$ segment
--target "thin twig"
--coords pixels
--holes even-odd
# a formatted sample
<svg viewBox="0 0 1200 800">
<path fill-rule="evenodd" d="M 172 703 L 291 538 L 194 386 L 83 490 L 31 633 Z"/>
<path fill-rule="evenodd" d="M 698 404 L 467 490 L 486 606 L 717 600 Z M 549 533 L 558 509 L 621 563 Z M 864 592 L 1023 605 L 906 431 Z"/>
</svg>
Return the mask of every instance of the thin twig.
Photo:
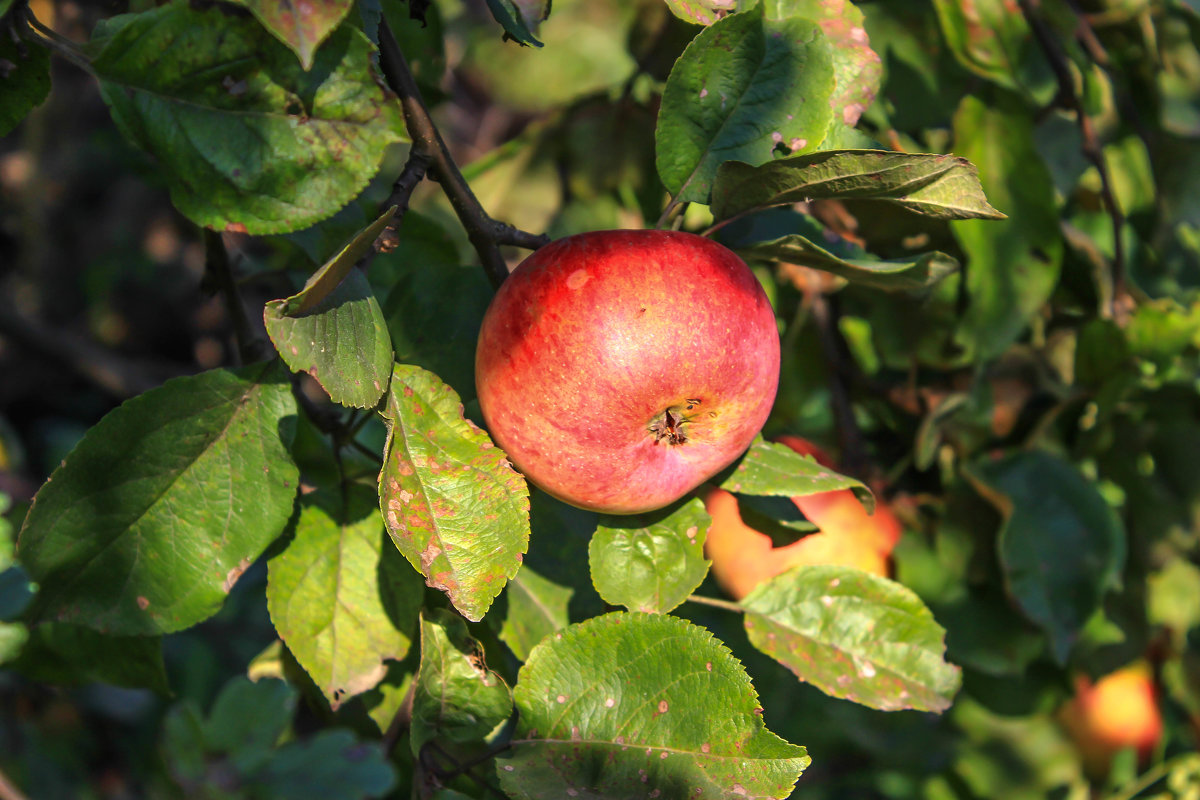
<svg viewBox="0 0 1200 800">
<path fill-rule="evenodd" d="M 1068 61 L 1053 33 L 1037 11 L 1040 0 L 1018 0 L 1021 9 L 1058 82 L 1058 101 L 1075 114 L 1082 138 L 1081 152 L 1097 169 L 1101 182 L 1101 196 L 1109 215 L 1114 236 L 1114 253 L 1111 265 L 1112 284 L 1109 297 L 1105 298 L 1103 313 L 1111 317 L 1117 317 L 1130 301 L 1125 284 L 1125 252 L 1123 240 L 1124 216 L 1116 200 L 1103 152 L 1093 122 L 1086 112 L 1076 90 Z"/>
<path fill-rule="evenodd" d="M 239 356 L 242 363 L 253 363 L 263 357 L 264 353 L 263 343 L 255 333 L 243 302 L 237 282 L 234 278 L 227 251 L 219 233 L 204 227 L 203 232 L 206 260 L 205 264 L 206 278 L 211 281 L 223 300 L 233 328 Z"/>
<path fill-rule="evenodd" d="M 687 600 L 699 604 L 737 613 L 745 613 L 746 609 L 739 604 L 715 598 L 692 594 L 688 596 Z"/>
<path fill-rule="evenodd" d="M 460 172 L 430 116 L 414 77 L 385 18 L 379 28 L 380 63 L 386 82 L 399 97 L 414 150 L 428 160 L 428 167 L 443 189 L 481 260 L 484 269 L 494 286 L 498 287 L 507 277 L 508 268 L 498 246 L 505 244 L 534 249 L 549 242 L 548 237 L 528 233 L 492 219 L 484 210 Z"/>
<path fill-rule="evenodd" d="M 840 446 L 842 463 L 850 474 L 862 476 L 867 464 L 863 438 L 850 399 L 846 376 L 848 371 L 845 365 L 851 360 L 838 327 L 836 308 L 827 296 L 819 292 L 813 292 L 811 296 L 811 311 L 816 327 L 819 343 L 830 373 L 829 384 L 832 408 Z"/>
</svg>

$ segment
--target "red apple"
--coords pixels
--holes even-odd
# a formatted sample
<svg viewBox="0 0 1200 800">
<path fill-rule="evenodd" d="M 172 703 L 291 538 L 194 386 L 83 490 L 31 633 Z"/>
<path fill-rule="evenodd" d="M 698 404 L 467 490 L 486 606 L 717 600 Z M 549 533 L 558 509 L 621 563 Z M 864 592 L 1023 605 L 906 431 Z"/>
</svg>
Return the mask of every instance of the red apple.
<svg viewBox="0 0 1200 800">
<path fill-rule="evenodd" d="M 745 450 L 766 419 L 776 394 L 779 372 L 779 340 L 774 313 L 762 288 L 744 262 L 726 248 L 694 234 L 653 230 L 618 230 L 573 235 L 541 248 L 519 265 L 500 288 L 483 318 L 476 358 L 476 383 L 483 416 L 492 435 L 518 469 L 543 490 L 572 505 L 609 513 L 636 513 L 660 508 L 678 499 L 736 459 Z"/>
<path fill-rule="evenodd" d="M 1113 757 L 1123 748 L 1134 748 L 1141 762 L 1145 763 L 1163 736 L 1163 721 L 1149 664 L 1140 660 L 1093 682 L 1083 674 L 1075 678 L 1075 696 L 1060 709 L 1059 718 L 1081 753 L 1085 767 L 1091 776 L 1102 779 L 1107 776 Z"/>
</svg>

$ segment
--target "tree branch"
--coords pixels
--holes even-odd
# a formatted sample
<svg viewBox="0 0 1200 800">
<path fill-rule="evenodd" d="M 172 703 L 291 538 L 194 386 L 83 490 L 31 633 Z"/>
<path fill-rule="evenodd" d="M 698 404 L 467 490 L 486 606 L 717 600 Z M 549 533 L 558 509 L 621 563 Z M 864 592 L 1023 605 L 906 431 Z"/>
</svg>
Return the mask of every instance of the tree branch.
<svg viewBox="0 0 1200 800">
<path fill-rule="evenodd" d="M 1097 169 L 1101 182 L 1101 197 L 1109 215 L 1114 237 L 1114 248 L 1111 266 L 1111 287 L 1107 298 L 1102 297 L 1103 313 L 1112 317 L 1118 316 L 1129 306 L 1130 298 L 1125 284 L 1126 260 L 1123 239 L 1124 216 L 1116 200 L 1100 142 L 1093 123 L 1085 110 L 1076 90 L 1068 59 L 1052 31 L 1038 13 L 1039 0 L 1018 0 L 1020 8 L 1055 75 L 1058 86 L 1058 102 L 1075 114 L 1082 138 L 1082 154 Z"/>
<path fill-rule="evenodd" d="M 221 295 L 233 327 L 240 359 L 243 364 L 253 363 L 265 357 L 265 349 L 251 324 L 236 281 L 233 275 L 226 248 L 220 234 L 208 228 L 203 228 L 203 235 L 206 259 L 205 264 L 205 279 Z"/>
<path fill-rule="evenodd" d="M 386 81 L 399 97 L 412 143 L 413 152 L 418 159 L 427 160 L 428 167 L 450 201 L 472 244 L 479 256 L 486 273 L 494 286 L 498 287 L 508 275 L 508 268 L 498 246 L 505 244 L 534 249 L 550 242 L 548 237 L 525 232 L 491 218 L 484 210 L 460 172 L 430 116 L 415 80 L 392 31 L 385 19 L 380 22 L 379 38 L 381 67 Z"/>
</svg>

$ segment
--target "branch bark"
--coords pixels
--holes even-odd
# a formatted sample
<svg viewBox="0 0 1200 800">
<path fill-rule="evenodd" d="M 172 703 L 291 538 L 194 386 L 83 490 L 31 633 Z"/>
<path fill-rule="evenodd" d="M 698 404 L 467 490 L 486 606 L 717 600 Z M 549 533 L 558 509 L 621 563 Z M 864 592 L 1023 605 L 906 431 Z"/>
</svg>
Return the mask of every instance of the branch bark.
<svg viewBox="0 0 1200 800">
<path fill-rule="evenodd" d="M 497 288 L 508 275 L 507 265 L 499 249 L 499 245 L 511 245 L 534 250 L 550 241 L 548 237 L 525 232 L 491 218 L 482 207 L 459 170 L 430 116 L 408 64 L 386 20 L 381 20 L 379 33 L 380 61 L 385 80 L 389 86 L 399 97 L 416 158 L 427 163 L 428 168 L 450 201 L 491 282 Z"/>
<path fill-rule="evenodd" d="M 1040 0 L 1018 0 L 1020 8 L 1054 73 L 1058 87 L 1058 103 L 1075 114 L 1082 139 L 1082 154 L 1097 169 L 1101 182 L 1101 197 L 1108 212 L 1114 236 L 1114 248 L 1111 266 L 1111 286 L 1104 307 L 1104 312 L 1113 317 L 1120 316 L 1129 305 L 1131 299 L 1125 284 L 1126 260 L 1123 238 L 1124 216 L 1116 200 L 1103 152 L 1095 127 L 1075 89 L 1075 84 L 1068 60 L 1053 32 L 1039 14 Z"/>
</svg>

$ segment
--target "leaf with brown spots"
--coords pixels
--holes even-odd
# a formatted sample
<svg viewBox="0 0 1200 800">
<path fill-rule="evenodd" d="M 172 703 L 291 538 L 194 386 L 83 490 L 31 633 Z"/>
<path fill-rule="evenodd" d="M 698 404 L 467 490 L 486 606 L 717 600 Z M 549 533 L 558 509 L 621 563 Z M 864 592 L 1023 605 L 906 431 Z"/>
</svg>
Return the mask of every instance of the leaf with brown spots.
<svg viewBox="0 0 1200 800">
<path fill-rule="evenodd" d="M 752 645 L 790 669 L 800 680 L 810 683 L 828 694 L 882 710 L 910 709 L 939 712 L 948 708 L 961 682 L 960 669 L 944 661 L 944 629 L 935 621 L 931 612 L 912 591 L 893 581 L 852 568 L 831 566 L 804 566 L 790 570 L 755 589 L 741 604 L 747 609 L 744 624 Z"/>
<path fill-rule="evenodd" d="M 742 664 L 707 630 L 674 616 L 618 612 L 573 625 L 538 644 L 521 670 L 513 695 L 519 714 L 510 749 L 496 766 L 503 790 L 515 800 L 560 800 L 564 798 L 686 798 L 697 800 L 788 797 L 802 771 L 811 763 L 805 748 L 786 742 L 764 726 L 759 698 Z"/>
<path fill-rule="evenodd" d="M 398 549 L 434 588 L 444 591 L 457 609 L 470 620 L 479 621 L 520 565 L 529 539 L 528 492 L 524 478 L 511 467 L 505 455 L 482 430 L 463 417 L 459 396 L 433 373 L 415 366 L 396 364 L 393 371 L 384 414 L 389 430 L 379 484 L 380 503 L 387 529 Z"/>
</svg>

